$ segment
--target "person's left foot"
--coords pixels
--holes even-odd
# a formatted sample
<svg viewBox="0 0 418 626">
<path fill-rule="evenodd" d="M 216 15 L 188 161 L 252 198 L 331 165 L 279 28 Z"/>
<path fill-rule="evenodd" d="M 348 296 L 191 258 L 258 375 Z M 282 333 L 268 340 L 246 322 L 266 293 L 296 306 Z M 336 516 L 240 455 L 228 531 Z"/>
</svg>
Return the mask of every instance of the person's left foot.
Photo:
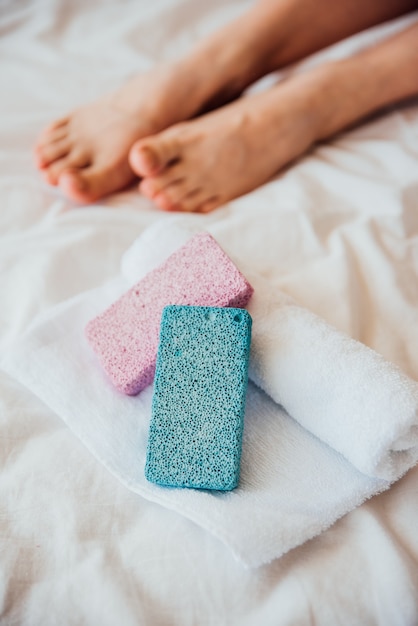
<svg viewBox="0 0 418 626">
<path fill-rule="evenodd" d="M 78 109 L 67 116 L 54 122 L 44 130 L 37 143 L 35 150 L 36 165 L 43 175 L 46 182 L 52 185 L 59 185 L 69 197 L 79 201 L 91 201 L 123 187 L 136 178 L 128 164 L 128 153 L 133 142 L 155 130 L 142 115 L 126 111 L 113 102 L 111 97 L 106 97 L 98 101 Z"/>
<path fill-rule="evenodd" d="M 319 123 L 311 93 L 310 82 L 299 79 L 293 79 L 266 92 L 242 99 L 197 119 L 175 125 L 164 131 L 136 142 L 130 152 L 130 165 L 142 180 L 139 185 L 140 191 L 155 202 L 158 207 L 170 211 L 207 212 L 263 184 L 287 164 L 308 150 L 318 136 Z"/>
<path fill-rule="evenodd" d="M 76 201 L 89 202 L 123 188 L 137 178 L 128 163 L 129 150 L 136 141 L 236 99 L 253 82 L 273 69 L 272 58 L 279 41 L 283 43 L 283 32 L 289 33 L 281 12 L 274 3 L 267 2 L 246 12 L 236 20 L 202 40 L 183 57 L 176 61 L 161 64 L 145 74 L 138 74 L 114 93 L 74 110 L 66 117 L 56 121 L 44 130 L 35 147 L 35 163 L 47 182 L 52 185 L 59 185 L 65 194 Z"/>
<path fill-rule="evenodd" d="M 65 194 L 76 201 L 89 202 L 121 189 L 137 178 L 128 163 L 129 151 L 135 141 L 160 131 L 182 120 L 187 119 L 208 107 L 219 105 L 239 94 L 226 89 L 222 82 L 228 82 L 222 73 L 216 73 L 213 63 L 216 53 L 210 47 L 201 49 L 175 64 L 158 67 L 146 74 L 136 76 L 114 93 L 76 109 L 67 116 L 54 122 L 42 132 L 35 147 L 35 161 L 46 182 L 52 185 L 59 185 Z"/>
</svg>

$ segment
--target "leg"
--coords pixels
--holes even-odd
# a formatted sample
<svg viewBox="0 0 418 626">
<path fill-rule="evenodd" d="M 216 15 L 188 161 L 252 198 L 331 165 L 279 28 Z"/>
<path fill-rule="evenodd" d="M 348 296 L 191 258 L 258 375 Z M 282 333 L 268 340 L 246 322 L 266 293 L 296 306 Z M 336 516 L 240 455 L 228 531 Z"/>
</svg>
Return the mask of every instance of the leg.
<svg viewBox="0 0 418 626">
<path fill-rule="evenodd" d="M 67 195 L 78 201 L 91 201 L 122 188 L 134 180 L 135 175 L 128 163 L 129 149 L 135 141 L 236 98 L 247 86 L 268 72 L 373 24 L 396 16 L 409 9 L 413 0 L 380 0 L 374 8 L 361 0 L 261 0 L 243 16 L 200 43 L 183 59 L 157 68 L 150 74 L 136 77 L 116 93 L 79 109 L 48 127 L 39 138 L 35 151 L 37 165 L 48 183 L 60 186 Z"/>
<path fill-rule="evenodd" d="M 407 30 L 378 45 L 347 60 L 326 64 L 310 72 L 294 77 L 266 92 L 237 101 L 195 120 L 176 125 L 157 135 L 138 142 L 131 151 L 131 164 L 143 179 L 139 189 L 163 209 L 206 212 L 264 183 L 282 167 L 303 153 L 316 142 L 328 137 L 387 105 L 418 94 L 418 23 Z"/>
</svg>

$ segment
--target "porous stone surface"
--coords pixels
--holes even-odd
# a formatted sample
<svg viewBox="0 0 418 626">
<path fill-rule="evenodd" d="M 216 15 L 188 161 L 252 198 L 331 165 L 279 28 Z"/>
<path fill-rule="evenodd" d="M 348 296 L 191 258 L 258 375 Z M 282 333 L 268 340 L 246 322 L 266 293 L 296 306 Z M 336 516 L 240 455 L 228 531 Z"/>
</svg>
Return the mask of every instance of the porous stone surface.
<svg viewBox="0 0 418 626">
<path fill-rule="evenodd" d="M 254 290 L 234 264 L 209 233 L 203 232 L 196 235 L 174 253 L 160 266 L 151 272 L 101 314 L 89 322 L 86 328 L 86 335 L 102 366 L 116 388 L 126 394 L 135 395 L 152 382 L 154 376 L 161 316 L 164 306 L 172 304 L 214 306 L 245 307 Z"/>
<path fill-rule="evenodd" d="M 167 486 L 222 490 L 231 490 L 237 486 L 239 478 L 251 332 L 252 319 L 246 310 L 235 308 L 171 306 L 165 308 L 162 317 L 147 454 L 145 474 L 149 481 Z"/>
</svg>

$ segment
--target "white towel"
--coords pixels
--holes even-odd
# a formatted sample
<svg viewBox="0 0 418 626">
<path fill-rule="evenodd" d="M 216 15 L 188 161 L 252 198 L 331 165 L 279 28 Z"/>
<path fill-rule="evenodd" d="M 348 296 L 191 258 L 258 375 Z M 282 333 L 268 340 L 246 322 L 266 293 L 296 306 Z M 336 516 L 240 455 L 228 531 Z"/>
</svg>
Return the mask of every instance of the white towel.
<svg viewBox="0 0 418 626">
<path fill-rule="evenodd" d="M 38 319 L 2 360 L 2 367 L 36 394 L 60 416 L 100 461 L 130 489 L 193 520 L 222 540 L 245 565 L 255 567 L 272 560 L 326 529 L 340 517 L 373 495 L 387 488 L 418 460 L 418 385 L 374 352 L 340 333 L 272 288 L 268 283 L 240 267 L 254 285 L 255 293 L 249 307 L 254 322 L 250 374 L 253 381 L 248 388 L 240 485 L 234 492 L 224 493 L 164 488 L 148 483 L 143 475 L 152 391 L 151 386 L 136 397 L 126 397 L 115 391 L 100 369 L 84 337 L 85 324 L 192 235 L 176 227 L 175 222 L 165 221 L 150 228 L 125 255 L 120 276 L 104 286 L 55 307 Z"/>
<path fill-rule="evenodd" d="M 418 461 L 418 384 L 409 378 L 397 367 L 363 344 L 338 331 L 316 315 L 271 290 L 270 286 L 258 278 L 256 293 L 248 308 L 256 322 L 254 326 L 250 370 L 250 378 L 267 393 L 305 428 L 339 452 L 363 473 L 393 482 Z"/>
</svg>

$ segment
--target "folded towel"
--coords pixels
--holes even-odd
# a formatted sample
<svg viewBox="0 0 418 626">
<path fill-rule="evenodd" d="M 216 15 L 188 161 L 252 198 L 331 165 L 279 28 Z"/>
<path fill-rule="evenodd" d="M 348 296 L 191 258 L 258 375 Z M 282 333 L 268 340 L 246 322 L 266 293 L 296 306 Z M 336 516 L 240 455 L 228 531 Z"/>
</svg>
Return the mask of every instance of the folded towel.
<svg viewBox="0 0 418 626">
<path fill-rule="evenodd" d="M 277 293 L 272 293 L 270 285 L 258 278 L 256 285 L 256 294 L 247 308 L 257 322 L 254 327 L 250 371 L 250 378 L 278 403 L 305 428 L 339 452 L 363 473 L 390 481 L 396 480 L 418 461 L 418 384 L 409 378 L 397 367 L 363 344 L 338 331 L 317 316 Z"/>
<path fill-rule="evenodd" d="M 151 407 L 152 387 L 135 397 L 128 397 L 115 391 L 99 367 L 84 337 L 85 324 L 189 238 L 191 234 L 175 227 L 175 222 L 162 220 L 139 239 L 123 258 L 121 275 L 108 284 L 55 307 L 38 319 L 2 360 L 2 367 L 34 392 L 60 416 L 100 461 L 130 489 L 187 517 L 211 532 L 227 545 L 246 566 L 255 567 L 279 556 L 326 529 L 340 517 L 373 495 L 387 488 L 418 460 L 417 432 L 418 385 L 375 353 L 332 328 L 238 264 L 256 290 L 248 308 L 254 320 L 250 375 L 255 384 L 250 383 L 247 396 L 240 483 L 236 490 L 226 493 L 164 488 L 149 483 L 144 476 L 147 439 Z"/>
</svg>

